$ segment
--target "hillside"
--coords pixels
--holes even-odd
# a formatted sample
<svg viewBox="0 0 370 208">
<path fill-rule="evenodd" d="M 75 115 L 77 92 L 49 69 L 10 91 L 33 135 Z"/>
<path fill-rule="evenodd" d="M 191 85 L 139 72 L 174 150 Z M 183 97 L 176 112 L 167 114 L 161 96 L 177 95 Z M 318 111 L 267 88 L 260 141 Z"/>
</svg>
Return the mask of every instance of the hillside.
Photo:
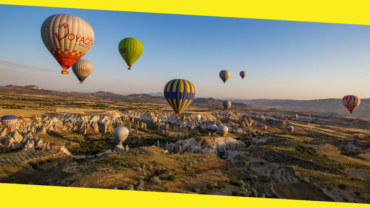
<svg viewBox="0 0 370 208">
<path fill-rule="evenodd" d="M 223 100 L 220 100 L 212 98 L 197 98 L 193 101 L 192 105 L 200 107 L 204 107 L 221 108 L 223 109 Z M 254 110 L 264 110 L 265 108 L 257 106 L 258 105 L 251 105 L 246 103 L 238 102 L 232 102 L 231 108 L 234 109 Z"/>
<path fill-rule="evenodd" d="M 167 104 L 166 100 L 164 99 L 163 95 L 157 96 L 152 96 L 161 94 L 159 93 L 150 93 L 154 95 L 144 94 L 137 94 L 121 95 L 110 92 L 100 91 L 93 93 L 66 92 L 48 90 L 40 88 L 34 85 L 23 86 L 8 85 L 4 87 L 0 87 L 0 94 L 11 96 L 17 99 L 17 95 L 33 95 L 46 96 L 49 98 L 62 99 L 69 100 L 100 99 L 104 99 L 120 101 L 127 102 L 144 103 Z M 195 98 L 191 106 L 210 108 L 216 108 L 223 109 L 222 102 L 224 101 L 211 98 Z M 232 108 L 242 110 L 263 110 L 264 108 L 256 106 L 243 103 L 232 102 Z"/>
<path fill-rule="evenodd" d="M 273 108 L 283 110 L 295 111 L 317 113 L 329 113 L 342 115 L 346 115 L 346 116 L 350 115 L 347 109 L 343 105 L 341 99 L 332 98 L 330 99 L 306 100 L 271 100 L 267 99 L 253 100 L 233 100 L 233 101 L 255 105 L 268 108 Z M 354 111 L 352 115 L 356 117 L 370 117 L 370 99 L 361 99 L 361 103 L 359 107 Z"/>
</svg>

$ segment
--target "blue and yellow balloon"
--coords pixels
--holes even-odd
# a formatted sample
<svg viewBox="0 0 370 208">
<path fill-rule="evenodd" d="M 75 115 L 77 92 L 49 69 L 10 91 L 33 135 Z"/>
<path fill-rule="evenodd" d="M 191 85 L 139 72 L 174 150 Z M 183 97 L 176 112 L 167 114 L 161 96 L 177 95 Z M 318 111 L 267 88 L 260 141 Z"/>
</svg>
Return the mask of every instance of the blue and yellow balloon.
<svg viewBox="0 0 370 208">
<path fill-rule="evenodd" d="M 173 79 L 166 84 L 164 88 L 164 96 L 167 101 L 176 114 L 177 115 L 181 114 L 183 110 L 187 108 L 191 103 L 195 97 L 195 89 L 193 85 L 190 81 L 182 79 Z"/>
<path fill-rule="evenodd" d="M 4 126 L 10 130 L 12 127 L 16 125 L 18 121 L 18 117 L 14 115 L 6 115 L 1 118 L 1 122 Z"/>
</svg>

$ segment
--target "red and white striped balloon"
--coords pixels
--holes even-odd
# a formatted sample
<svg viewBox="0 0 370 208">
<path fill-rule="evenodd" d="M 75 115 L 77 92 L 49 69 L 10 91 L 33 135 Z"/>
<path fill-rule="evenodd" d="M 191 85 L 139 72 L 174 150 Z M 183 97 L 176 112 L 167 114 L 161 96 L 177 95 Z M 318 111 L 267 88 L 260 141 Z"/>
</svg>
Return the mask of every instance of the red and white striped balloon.
<svg viewBox="0 0 370 208">
<path fill-rule="evenodd" d="M 290 125 L 289 125 L 285 128 L 287 129 L 289 133 L 292 133 L 294 131 L 294 127 Z"/>
<path fill-rule="evenodd" d="M 360 98 L 356 97 L 358 96 L 351 95 L 347 95 L 342 98 L 342 102 L 344 106 L 348 109 L 351 114 L 352 114 L 353 111 L 359 106 L 361 102 Z"/>
</svg>

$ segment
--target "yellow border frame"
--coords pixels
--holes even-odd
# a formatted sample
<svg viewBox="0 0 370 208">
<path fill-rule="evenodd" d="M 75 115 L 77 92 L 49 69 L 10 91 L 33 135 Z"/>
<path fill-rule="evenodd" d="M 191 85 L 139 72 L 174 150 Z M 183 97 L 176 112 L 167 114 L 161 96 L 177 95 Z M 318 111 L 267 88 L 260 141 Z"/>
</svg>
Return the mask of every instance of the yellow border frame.
<svg viewBox="0 0 370 208">
<path fill-rule="evenodd" d="M 348 24 L 370 25 L 370 17 L 369 12 L 370 0 L 353 1 L 313 0 L 278 0 L 251 1 L 233 0 L 226 1 L 194 0 L 181 1 L 165 0 L 139 0 L 133 1 L 113 0 L 98 1 L 79 0 L 75 1 L 17 0 L 0 0 L 0 4 L 51 7 L 108 10 L 138 12 L 212 16 L 244 18 L 265 19 Z M 246 197 L 203 195 L 150 192 L 129 191 L 85 188 L 79 188 L 10 184 L 0 183 L 1 208 L 13 206 L 18 207 L 69 207 L 108 207 L 112 206 L 153 207 L 203 207 L 249 207 L 253 206 L 260 207 L 311 207 L 324 207 L 333 206 L 337 208 L 360 207 L 369 207 L 369 204 L 363 204 L 332 202 L 323 202 L 296 200 L 269 199 Z"/>
<path fill-rule="evenodd" d="M 370 25 L 369 11 L 370 5 L 370 1 L 366 0 L 355 0 L 351 1 L 335 0 L 260 0 L 262 1 L 252 0 L 230 0 L 226 1 L 216 0 L 213 1 L 209 0 L 179 0 L 175 1 L 171 0 L 136 0 L 128 1 L 122 0 L 86 1 L 88 0 L 65 1 L 35 0 L 0 0 L 0 4 L 51 7 L 73 8 L 84 9 L 107 10 L 137 12 L 179 14 L 188 15 L 214 16 L 242 18 L 267 19 L 295 21 L 321 22 L 326 23 L 357 24 Z"/>
</svg>

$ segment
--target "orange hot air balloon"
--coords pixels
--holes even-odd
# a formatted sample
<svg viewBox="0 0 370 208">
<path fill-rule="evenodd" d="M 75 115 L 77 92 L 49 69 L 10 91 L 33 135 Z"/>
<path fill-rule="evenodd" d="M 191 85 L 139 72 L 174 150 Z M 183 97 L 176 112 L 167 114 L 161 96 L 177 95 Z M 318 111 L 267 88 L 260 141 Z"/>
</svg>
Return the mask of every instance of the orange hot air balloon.
<svg viewBox="0 0 370 208">
<path fill-rule="evenodd" d="M 348 109 L 351 114 L 352 114 L 353 111 L 359 106 L 361 102 L 360 98 L 356 97 L 358 96 L 351 95 L 347 95 L 342 98 L 342 102 L 344 106 Z"/>
<path fill-rule="evenodd" d="M 54 57 L 63 69 L 62 74 L 69 74 L 68 69 L 84 56 L 91 48 L 94 42 L 94 32 L 91 26 L 84 20 L 78 17 L 73 15 L 63 14 L 58 14 L 48 17 L 43 23 L 41 29 L 41 36 L 44 43 L 46 47 Z"/>
</svg>

